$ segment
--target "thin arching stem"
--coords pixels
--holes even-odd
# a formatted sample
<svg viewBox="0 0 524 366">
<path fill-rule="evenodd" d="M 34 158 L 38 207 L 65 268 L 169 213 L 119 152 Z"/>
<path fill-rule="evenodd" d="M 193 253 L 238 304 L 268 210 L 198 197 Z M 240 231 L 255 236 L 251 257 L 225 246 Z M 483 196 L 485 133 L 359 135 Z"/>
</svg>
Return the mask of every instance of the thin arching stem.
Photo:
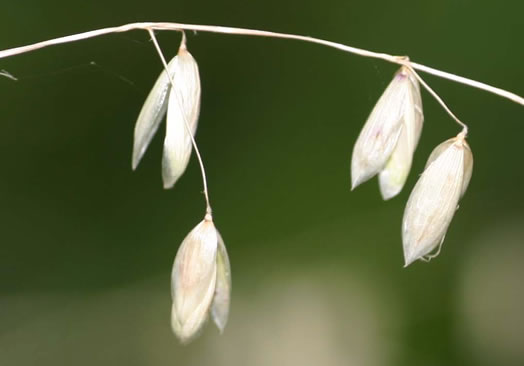
<svg viewBox="0 0 524 366">
<path fill-rule="evenodd" d="M 205 197 L 206 203 L 206 214 L 211 215 L 212 210 L 211 208 L 208 191 L 206 174 L 202 158 L 196 142 L 194 138 L 193 134 L 189 125 L 185 114 L 183 111 L 183 107 L 180 103 L 180 98 L 175 98 L 179 104 L 179 108 L 181 109 L 184 122 L 186 130 L 189 135 L 197 157 L 198 159 L 201 171 L 203 184 L 203 192 Z M 153 30 L 149 29 L 148 31 L 154 44 L 156 50 L 159 56 L 167 74 L 171 85 L 171 92 L 176 92 L 176 88 L 173 81 L 173 77 L 169 71 L 168 65 L 166 60 L 160 47 Z M 185 47 L 186 38 L 184 32 L 182 38 L 182 43 L 180 47 Z"/>
<path fill-rule="evenodd" d="M 457 117 L 449 108 L 436 92 L 428 85 L 412 67 L 408 64 L 407 66 L 417 79 L 422 85 L 437 101 L 444 109 L 450 116 L 453 119 L 463 128 L 462 133 L 466 136 L 468 132 L 468 126 Z"/>
<path fill-rule="evenodd" d="M 402 65 L 406 64 L 404 58 L 383 53 L 379 53 L 313 37 L 291 34 L 249 29 L 241 28 L 205 25 L 199 25 L 165 22 L 143 22 L 139 23 L 132 23 L 120 26 L 100 29 L 57 38 L 35 43 L 30 45 L 0 51 L 0 59 L 28 52 L 45 47 L 91 38 L 107 34 L 125 32 L 138 29 L 148 30 L 187 30 L 218 33 L 290 39 L 319 44 L 361 56 L 375 58 Z M 524 98 L 514 93 L 487 84 L 410 61 L 408 65 L 414 69 L 462 84 L 498 95 L 519 104 L 524 105 Z"/>
</svg>

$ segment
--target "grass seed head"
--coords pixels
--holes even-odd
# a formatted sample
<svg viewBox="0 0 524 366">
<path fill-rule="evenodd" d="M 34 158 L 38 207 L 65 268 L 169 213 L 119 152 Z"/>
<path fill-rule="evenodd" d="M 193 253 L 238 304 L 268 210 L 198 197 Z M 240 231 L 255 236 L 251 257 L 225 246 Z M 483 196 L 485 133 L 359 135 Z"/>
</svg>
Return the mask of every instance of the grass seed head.
<svg viewBox="0 0 524 366">
<path fill-rule="evenodd" d="M 402 67 L 396 74 L 376 104 L 366 122 L 358 138 L 353 150 L 351 167 L 352 189 L 380 173 L 380 188 L 384 199 L 389 199 L 399 193 L 405 182 L 411 166 L 412 157 L 420 136 L 423 121 L 422 106 L 419 87 L 416 78 L 408 68 Z"/>
<path fill-rule="evenodd" d="M 221 235 L 217 230 L 218 240 L 217 263 L 217 271 L 216 288 L 211 310 L 212 318 L 222 334 L 227 322 L 229 313 L 231 290 L 231 269 L 227 251 Z"/>
<path fill-rule="evenodd" d="M 171 317 L 173 331 L 184 344 L 196 336 L 207 319 L 210 312 L 221 333 L 227 322 L 229 309 L 231 286 L 231 274 L 228 256 L 223 240 L 215 227 L 209 214 L 205 219 L 196 226 L 184 239 L 177 253 L 174 263 L 172 274 L 172 293 L 173 301 Z"/>
<path fill-rule="evenodd" d="M 457 209 L 459 201 L 466 189 L 472 174 L 473 159 L 471 151 L 463 135 L 459 134 L 458 136 L 444 142 L 435 148 L 430 157 L 423 173 L 412 191 L 405 209 L 402 227 L 402 232 L 405 266 L 407 266 L 417 259 L 432 259 L 430 253 L 442 244 L 451 221 Z"/>
<path fill-rule="evenodd" d="M 163 70 L 156 81 L 147 98 L 141 110 L 135 125 L 132 161 L 132 168 L 135 170 L 148 147 L 166 113 L 170 86 L 170 81 L 167 72 Z M 168 63 L 168 69 L 172 75 L 175 71 L 175 67 L 177 62 L 175 57 Z"/>
<path fill-rule="evenodd" d="M 176 182 L 184 172 L 188 164 L 192 149 L 192 140 L 188 128 L 193 136 L 196 132 L 200 108 L 201 87 L 198 66 L 192 55 L 187 50 L 183 44 L 180 48 L 175 60 L 173 79 L 173 86 L 170 91 L 167 112 L 166 136 L 165 136 L 163 153 L 162 168 L 163 184 L 166 189 L 173 187 Z"/>
</svg>

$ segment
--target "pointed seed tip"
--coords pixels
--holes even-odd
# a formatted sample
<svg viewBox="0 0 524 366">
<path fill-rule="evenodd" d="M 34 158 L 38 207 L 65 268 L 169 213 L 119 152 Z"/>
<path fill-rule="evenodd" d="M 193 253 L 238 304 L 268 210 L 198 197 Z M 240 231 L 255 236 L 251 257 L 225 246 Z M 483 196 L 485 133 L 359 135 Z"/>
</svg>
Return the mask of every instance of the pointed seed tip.
<svg viewBox="0 0 524 366">
<path fill-rule="evenodd" d="M 352 174 L 351 179 L 351 189 L 352 191 L 365 182 L 371 178 L 365 178 L 364 180 L 362 174 L 359 174 L 354 176 Z"/>
<path fill-rule="evenodd" d="M 358 179 L 353 179 L 352 177 L 351 184 L 351 191 L 353 191 L 359 186 L 360 182 L 359 183 Z"/>
<path fill-rule="evenodd" d="M 225 324 L 221 324 L 220 321 L 218 321 L 216 317 L 213 317 L 213 321 L 215 325 L 219 331 L 219 334 L 222 335 L 224 331 L 225 327 Z"/>
<path fill-rule="evenodd" d="M 417 258 L 415 258 L 411 255 L 405 255 L 405 263 L 403 267 L 404 268 L 408 267 L 408 266 L 414 262 Z"/>
<path fill-rule="evenodd" d="M 397 196 L 400 192 L 401 191 L 391 192 L 385 192 L 382 190 L 380 190 L 381 195 L 384 201 L 387 201 L 392 199 Z"/>
</svg>

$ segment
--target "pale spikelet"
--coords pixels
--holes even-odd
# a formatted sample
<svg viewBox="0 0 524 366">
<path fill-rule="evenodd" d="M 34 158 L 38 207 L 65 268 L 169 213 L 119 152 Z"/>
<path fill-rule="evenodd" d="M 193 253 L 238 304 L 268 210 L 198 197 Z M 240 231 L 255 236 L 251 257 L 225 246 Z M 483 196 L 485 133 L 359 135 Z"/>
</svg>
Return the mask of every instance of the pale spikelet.
<svg viewBox="0 0 524 366">
<path fill-rule="evenodd" d="M 459 134 L 458 136 L 444 142 L 435 148 L 430 157 L 424 171 L 414 188 L 409 198 L 405 211 L 403 220 L 402 231 L 405 265 L 407 266 L 417 259 L 429 259 L 433 257 L 430 253 L 442 244 L 450 223 L 457 208 L 459 200 L 466 190 L 472 174 L 473 160 L 472 154 L 463 134 Z"/>
<path fill-rule="evenodd" d="M 473 158 L 471 150 L 469 146 L 464 139 L 464 174 L 462 187 L 461 196 L 462 197 L 467 189 L 472 175 L 473 162 Z M 457 138 L 451 138 L 442 143 L 435 148 L 430 155 L 426 164 L 425 169 L 435 160 L 447 149 L 456 142 Z"/>
<path fill-rule="evenodd" d="M 172 319 L 172 325 L 174 333 L 184 342 L 189 341 L 199 330 L 206 320 L 215 293 L 217 272 L 217 253 L 218 239 L 216 230 L 212 221 L 206 218 L 195 227 L 187 236 L 182 243 L 176 255 L 172 273 L 172 294 L 173 298 Z"/>
<path fill-rule="evenodd" d="M 379 186 L 383 199 L 387 200 L 397 195 L 402 189 L 407 179 L 411 166 L 414 152 L 418 143 L 422 129 L 423 123 L 422 102 L 417 79 L 410 73 L 408 78 L 410 82 L 407 88 L 407 94 L 404 106 L 404 110 L 402 126 L 402 130 L 395 148 L 383 170 L 379 174 Z"/>
<path fill-rule="evenodd" d="M 217 231 L 218 237 L 217 266 L 217 273 L 215 297 L 214 297 L 211 311 L 213 319 L 222 334 L 228 319 L 230 303 L 231 285 L 231 270 L 228 255 L 221 235 Z"/>
<path fill-rule="evenodd" d="M 184 240 L 177 253 L 172 271 L 172 292 L 173 302 L 171 318 L 172 328 L 175 334 L 185 343 L 191 340 L 198 332 L 206 320 L 210 311 L 219 331 L 223 332 L 228 319 L 231 288 L 231 273 L 228 255 L 222 238 L 214 226 L 211 215 L 207 214 L 205 219 L 192 230 Z"/>
<path fill-rule="evenodd" d="M 170 87 L 170 81 L 167 72 L 163 70 L 151 90 L 141 110 L 135 125 L 134 134 L 134 140 L 132 162 L 133 171 L 137 167 L 147 148 L 153 137 L 158 129 L 159 125 L 166 113 L 168 98 Z M 176 57 L 169 62 L 168 67 L 171 74 L 175 73 Z"/>
<path fill-rule="evenodd" d="M 405 181 L 411 165 L 412 156 L 420 135 L 423 120 L 420 93 L 416 78 L 408 68 L 402 67 L 396 74 L 376 104 L 366 122 L 358 138 L 353 150 L 351 167 L 352 189 L 371 178 L 385 169 L 380 184 L 383 197 L 388 200 L 400 191 Z"/>
<path fill-rule="evenodd" d="M 194 137 L 196 131 L 200 107 L 200 98 L 201 90 L 198 66 L 192 55 L 187 50 L 183 42 L 175 59 L 173 82 L 174 84 L 169 93 L 169 99 L 167 113 L 167 117 L 166 134 L 164 144 L 162 166 L 162 171 L 164 188 L 171 188 L 184 172 L 188 164 L 192 149 L 192 142 L 186 126 L 186 122 Z"/>
</svg>

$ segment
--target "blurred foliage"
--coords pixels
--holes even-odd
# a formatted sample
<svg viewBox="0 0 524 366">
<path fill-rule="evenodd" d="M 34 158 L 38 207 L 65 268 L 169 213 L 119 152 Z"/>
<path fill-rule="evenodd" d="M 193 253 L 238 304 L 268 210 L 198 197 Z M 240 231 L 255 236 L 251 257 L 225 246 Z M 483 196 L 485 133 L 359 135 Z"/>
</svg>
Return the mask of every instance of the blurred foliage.
<svg viewBox="0 0 524 366">
<path fill-rule="evenodd" d="M 291 41 L 199 33 L 188 35 L 190 50 L 200 64 L 203 98 L 197 139 L 206 165 L 216 223 L 227 244 L 233 268 L 233 300 L 230 323 L 222 337 L 209 325 L 198 340 L 183 348 L 170 332 L 170 270 L 178 245 L 204 214 L 201 179 L 195 158 L 173 191 L 162 191 L 160 171 L 162 128 L 136 172 L 130 170 L 134 120 L 161 67 L 147 34 L 136 31 L 46 49 L 0 61 L 0 66 L 20 79 L 16 82 L 0 77 L 2 140 L 0 138 L 2 251 L 0 262 L 0 364 L 5 365 L 291 365 L 522 365 L 524 361 L 523 286 L 524 201 L 521 138 L 524 132 L 522 107 L 490 94 L 429 76 L 424 78 L 470 127 L 470 143 L 476 160 L 472 182 L 448 233 L 441 255 L 429 264 L 417 263 L 403 270 L 400 227 L 404 204 L 432 148 L 460 130 L 427 93 L 423 95 L 426 122 L 409 180 L 401 196 L 389 202 L 381 202 L 375 179 L 350 193 L 349 165 L 352 146 L 367 116 L 395 71 L 395 66 L 317 46 Z M 408 54 L 413 60 L 523 94 L 522 1 L 450 0 L 426 2 L 286 1 L 107 1 L 103 3 L 55 0 L 3 3 L 0 42 L 2 49 L 77 32 L 136 21 L 172 21 L 239 26 L 309 35 L 393 54 Z M 158 37 L 167 56 L 176 53 L 180 35 L 163 32 Z"/>
</svg>

